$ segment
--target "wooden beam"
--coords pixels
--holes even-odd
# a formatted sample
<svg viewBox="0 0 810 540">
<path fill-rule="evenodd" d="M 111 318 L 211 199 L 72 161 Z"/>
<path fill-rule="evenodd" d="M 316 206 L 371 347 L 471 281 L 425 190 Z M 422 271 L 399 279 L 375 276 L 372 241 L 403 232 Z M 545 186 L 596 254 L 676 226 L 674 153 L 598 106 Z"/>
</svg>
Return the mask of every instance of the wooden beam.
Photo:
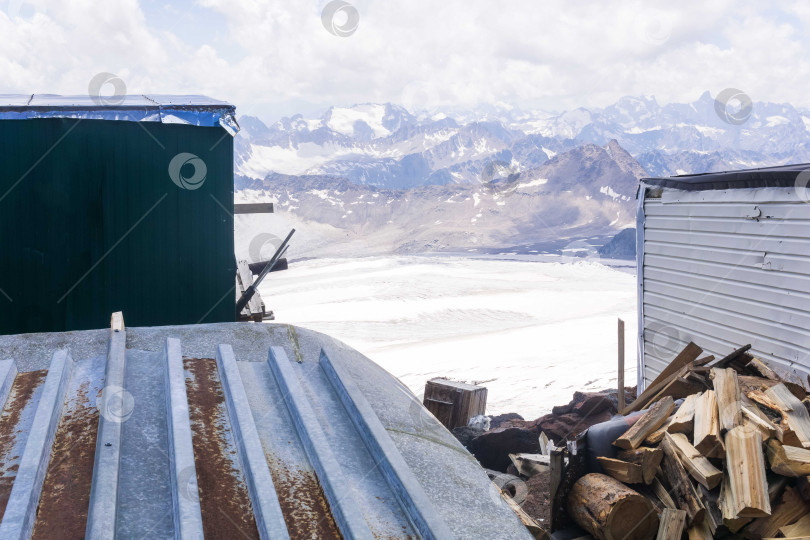
<svg viewBox="0 0 810 540">
<path fill-rule="evenodd" d="M 667 433 L 665 436 L 672 444 L 681 462 L 689 473 L 701 484 L 710 490 L 719 485 L 722 480 L 722 471 L 718 469 L 692 445 L 684 434 L 671 434 Z"/>
<path fill-rule="evenodd" d="M 121 311 L 112 313 L 111 318 L 111 330 L 117 332 L 125 330 L 123 315 Z"/>
<path fill-rule="evenodd" d="M 677 373 L 684 367 L 695 361 L 700 355 L 704 351 L 691 341 L 675 358 L 625 410 L 622 414 L 627 414 L 644 408 L 651 398 L 655 396 L 667 383 L 671 381 L 671 377 Z"/>
<path fill-rule="evenodd" d="M 780 383 L 768 389 L 765 393 L 785 414 L 786 421 L 789 428 L 794 431 L 798 438 L 804 448 L 810 448 L 810 414 L 801 401 L 790 392 L 785 385 Z"/>
<path fill-rule="evenodd" d="M 597 457 L 598 462 L 605 472 L 607 474 L 625 484 L 639 484 L 643 482 L 642 466 L 617 459 L 602 457 Z"/>
<path fill-rule="evenodd" d="M 680 540 L 682 536 L 686 522 L 687 516 L 686 511 L 668 508 L 665 508 L 660 516 L 659 527 L 656 540 Z"/>
<path fill-rule="evenodd" d="M 641 467 L 642 473 L 642 479 L 645 484 L 651 484 L 660 465 L 663 455 L 663 450 L 659 448 L 654 448 L 642 446 L 636 449 L 626 450 L 619 451 L 617 457 L 622 460 L 635 464 Z"/>
<path fill-rule="evenodd" d="M 674 408 L 674 402 L 671 397 L 667 397 L 657 402 L 622 435 L 613 444 L 624 449 L 633 449 L 639 447 L 643 443 L 647 436 L 662 426 L 668 419 Z"/>
<path fill-rule="evenodd" d="M 770 515 L 771 509 L 769 499 L 764 456 L 762 450 L 762 438 L 759 432 L 748 430 L 744 427 L 736 427 L 728 432 L 725 437 L 726 451 L 726 466 L 729 476 L 729 485 L 726 492 L 735 517 L 764 517 Z"/>
<path fill-rule="evenodd" d="M 719 412 L 720 431 L 721 435 L 734 428 L 742 424 L 741 397 L 736 371 L 730 368 L 724 369 L 713 368 L 711 371 L 711 377 L 713 381 Z"/>
<path fill-rule="evenodd" d="M 784 446 L 776 440 L 769 440 L 767 444 L 767 455 L 772 471 L 778 474 L 789 477 L 810 476 L 810 450 L 806 449 L 789 446 Z"/>
<path fill-rule="evenodd" d="M 667 427 L 668 433 L 684 433 L 691 434 L 694 429 L 694 425 L 695 405 L 700 394 L 692 394 L 685 398 L 684 402 L 680 406 L 676 412 L 672 421 Z"/>
<path fill-rule="evenodd" d="M 722 368 L 726 368 L 729 364 L 733 362 L 748 351 L 753 346 L 750 344 L 748 344 L 734 351 L 725 357 L 719 360 L 713 367 Z"/>
<path fill-rule="evenodd" d="M 617 386 L 618 396 L 618 413 L 622 415 L 626 404 L 625 401 L 625 387 L 624 377 L 625 355 L 625 325 L 623 320 L 619 318 L 618 321 L 618 382 Z"/>
<path fill-rule="evenodd" d="M 685 510 L 688 514 L 690 526 L 700 524 L 704 519 L 706 510 L 689 477 L 683 465 L 680 461 L 673 443 L 666 437 L 661 441 L 661 446 L 664 452 L 664 457 L 662 461 L 662 470 L 671 488 L 670 494 L 680 509 Z"/>
<path fill-rule="evenodd" d="M 565 501 L 561 500 L 561 488 L 565 471 L 564 457 L 562 448 L 556 448 L 551 450 L 550 457 L 549 492 L 551 510 L 550 513 L 550 526 L 552 531 L 556 530 L 559 524 L 558 521 L 560 514 L 560 510 Z"/>
<path fill-rule="evenodd" d="M 246 214 L 269 213 L 274 213 L 274 208 L 273 203 L 234 203 L 234 214 Z"/>
<path fill-rule="evenodd" d="M 708 390 L 698 397 L 695 404 L 694 425 L 694 446 L 703 455 L 710 458 L 717 457 L 721 458 L 725 456 L 725 452 L 720 433 L 718 413 L 718 409 L 715 392 L 712 390 Z"/>
</svg>

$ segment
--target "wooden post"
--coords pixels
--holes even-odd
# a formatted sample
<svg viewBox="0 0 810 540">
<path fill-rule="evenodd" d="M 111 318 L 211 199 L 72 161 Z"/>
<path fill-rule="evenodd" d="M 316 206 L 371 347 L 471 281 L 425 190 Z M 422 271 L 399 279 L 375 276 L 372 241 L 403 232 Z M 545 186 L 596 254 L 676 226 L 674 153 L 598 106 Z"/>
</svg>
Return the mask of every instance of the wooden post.
<svg viewBox="0 0 810 540">
<path fill-rule="evenodd" d="M 618 321 L 618 410 L 619 414 L 622 414 L 625 407 L 625 389 L 624 374 L 625 352 L 625 330 L 624 321 L 619 318 Z"/>
<path fill-rule="evenodd" d="M 565 501 L 560 501 L 560 488 L 562 484 L 565 471 L 564 453 L 562 448 L 553 448 L 550 454 L 550 461 L 549 496 L 551 504 L 550 519 L 550 526 L 552 533 L 558 527 L 559 513 L 562 505 Z"/>
</svg>

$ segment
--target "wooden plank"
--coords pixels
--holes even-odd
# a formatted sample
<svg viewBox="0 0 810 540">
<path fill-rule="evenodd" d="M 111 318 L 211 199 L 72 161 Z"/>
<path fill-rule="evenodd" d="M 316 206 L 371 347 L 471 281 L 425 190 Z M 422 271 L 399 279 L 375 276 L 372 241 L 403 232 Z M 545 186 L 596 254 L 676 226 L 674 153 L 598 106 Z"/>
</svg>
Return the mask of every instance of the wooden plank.
<svg viewBox="0 0 810 540">
<path fill-rule="evenodd" d="M 234 203 L 234 214 L 246 214 L 269 213 L 274 213 L 274 207 L 273 203 Z"/>
<path fill-rule="evenodd" d="M 677 373 L 685 366 L 693 362 L 702 354 L 703 350 L 693 342 L 689 342 L 686 346 L 673 360 L 647 387 L 625 410 L 622 414 L 626 414 L 642 409 L 645 404 L 669 382 L 671 377 Z"/>
<path fill-rule="evenodd" d="M 602 457 L 597 457 L 598 462 L 605 472 L 607 474 L 625 484 L 639 484 L 643 482 L 643 475 L 642 466 L 617 459 Z"/>
<path fill-rule="evenodd" d="M 744 427 L 736 427 L 728 432 L 725 437 L 726 451 L 726 466 L 729 476 L 729 485 L 726 493 L 735 517 L 764 517 L 770 515 L 771 509 L 768 493 L 764 456 L 762 450 L 762 438 L 759 432 L 748 430 Z"/>
<path fill-rule="evenodd" d="M 776 403 L 785 414 L 788 427 L 793 430 L 804 448 L 810 448 L 810 414 L 800 400 L 799 400 L 789 391 L 785 385 L 780 383 L 768 389 L 765 393 L 774 403 Z"/>
<path fill-rule="evenodd" d="M 671 434 L 667 433 L 665 436 L 672 444 L 681 462 L 689 473 L 701 484 L 710 490 L 719 485 L 722 480 L 722 471 L 718 469 L 692 445 L 685 435 L 679 433 L 675 434 Z"/>
<path fill-rule="evenodd" d="M 672 421 L 668 425 L 666 430 L 670 433 L 686 433 L 691 434 L 694 429 L 694 423 L 695 407 L 698 397 L 702 394 L 692 394 L 687 397 L 678 409 L 675 414 Z"/>
<path fill-rule="evenodd" d="M 639 447 L 643 443 L 647 436 L 662 426 L 668 419 L 674 408 L 674 402 L 671 397 L 667 397 L 657 402 L 620 437 L 612 444 L 624 449 L 633 449 Z"/>
<path fill-rule="evenodd" d="M 739 385 L 737 379 L 737 373 L 734 369 L 728 368 L 726 369 L 714 368 L 711 371 L 711 377 L 713 381 L 718 406 L 720 430 L 721 435 L 734 428 L 742 424 L 741 397 Z"/>
<path fill-rule="evenodd" d="M 810 512 L 810 506 L 804 501 L 801 498 L 793 488 L 787 487 L 784 492 L 781 501 L 775 506 L 771 515 L 766 517 L 760 518 L 755 520 L 746 528 L 745 533 L 748 538 L 775 537 L 781 528 L 793 523 Z"/>
<path fill-rule="evenodd" d="M 687 516 L 686 511 L 673 509 L 669 508 L 665 508 L 660 516 L 659 527 L 656 540 L 680 540 L 682 536 L 686 522 Z"/>
<path fill-rule="evenodd" d="M 789 477 L 810 476 L 810 450 L 806 449 L 789 446 L 785 446 L 775 440 L 769 440 L 766 449 L 768 459 L 772 471 L 778 474 Z"/>
<path fill-rule="evenodd" d="M 620 450 L 617 456 L 620 459 L 640 466 L 642 471 L 642 479 L 645 484 L 651 484 L 660 465 L 663 455 L 663 450 L 659 448 L 643 447 L 629 450 Z"/>
<path fill-rule="evenodd" d="M 712 390 L 708 390 L 696 399 L 694 421 L 694 435 L 693 439 L 695 448 L 703 455 L 707 457 L 724 457 L 725 453 L 723 444 L 720 435 L 718 412 L 715 392 Z"/>
<path fill-rule="evenodd" d="M 550 458 L 549 493 L 551 510 L 550 515 L 550 526 L 552 531 L 556 530 L 559 524 L 558 522 L 561 512 L 561 506 L 566 502 L 562 500 L 561 488 L 565 471 L 563 449 L 556 448 L 551 451 Z"/>
<path fill-rule="evenodd" d="M 241 260 L 237 262 L 237 271 L 242 283 L 243 288 L 246 290 L 253 284 L 253 276 L 249 269 L 247 261 Z M 257 290 L 248 302 L 248 306 L 251 316 L 263 316 L 263 311 L 261 305 L 261 297 Z"/>
<path fill-rule="evenodd" d="M 531 477 L 541 472 L 548 471 L 550 466 L 550 455 L 534 454 L 511 454 L 510 452 L 509 457 L 512 462 L 520 474 L 527 477 Z"/>
<path fill-rule="evenodd" d="M 688 522 L 690 526 L 701 523 L 705 517 L 706 510 L 685 469 L 678 457 L 677 452 L 671 440 L 665 437 L 660 444 L 664 452 L 664 457 L 662 461 L 662 471 L 671 488 L 670 494 L 679 508 L 686 511 L 688 515 Z"/>
<path fill-rule="evenodd" d="M 123 315 L 121 311 L 112 313 L 111 318 L 111 330 L 117 332 L 125 330 Z"/>
<path fill-rule="evenodd" d="M 626 404 L 625 401 L 624 375 L 625 355 L 625 325 L 623 319 L 618 319 L 618 380 L 617 384 L 618 398 L 618 410 L 619 414 L 622 414 Z"/>
</svg>

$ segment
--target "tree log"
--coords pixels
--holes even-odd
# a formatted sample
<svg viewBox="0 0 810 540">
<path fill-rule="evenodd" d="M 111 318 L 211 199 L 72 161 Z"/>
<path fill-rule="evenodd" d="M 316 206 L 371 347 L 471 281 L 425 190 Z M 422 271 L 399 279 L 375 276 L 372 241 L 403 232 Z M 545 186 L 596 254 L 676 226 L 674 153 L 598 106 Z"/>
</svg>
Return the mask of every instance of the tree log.
<svg viewBox="0 0 810 540">
<path fill-rule="evenodd" d="M 616 480 L 606 475 L 595 473 L 591 473 L 582 477 L 574 484 L 568 497 L 568 513 L 577 524 L 599 540 L 648 540 L 656 535 L 659 522 L 658 517 L 651 502 L 645 497 Z"/>
</svg>

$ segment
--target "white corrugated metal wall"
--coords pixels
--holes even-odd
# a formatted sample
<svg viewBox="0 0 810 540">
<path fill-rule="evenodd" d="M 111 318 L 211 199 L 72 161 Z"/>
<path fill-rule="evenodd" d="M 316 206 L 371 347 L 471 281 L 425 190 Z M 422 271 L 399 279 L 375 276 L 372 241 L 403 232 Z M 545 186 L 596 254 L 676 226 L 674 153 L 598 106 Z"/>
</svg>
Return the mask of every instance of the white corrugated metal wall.
<svg viewBox="0 0 810 540">
<path fill-rule="evenodd" d="M 685 192 L 671 189 L 657 190 L 661 198 L 648 195 L 644 200 L 639 226 L 643 223 L 643 257 L 640 261 L 640 367 L 645 385 L 652 381 L 686 343 L 693 341 L 718 358 L 745 344 L 752 343 L 752 353 L 772 364 L 784 366 L 805 374 L 810 372 L 810 203 L 803 201 L 794 188 L 760 188 Z"/>
</svg>

